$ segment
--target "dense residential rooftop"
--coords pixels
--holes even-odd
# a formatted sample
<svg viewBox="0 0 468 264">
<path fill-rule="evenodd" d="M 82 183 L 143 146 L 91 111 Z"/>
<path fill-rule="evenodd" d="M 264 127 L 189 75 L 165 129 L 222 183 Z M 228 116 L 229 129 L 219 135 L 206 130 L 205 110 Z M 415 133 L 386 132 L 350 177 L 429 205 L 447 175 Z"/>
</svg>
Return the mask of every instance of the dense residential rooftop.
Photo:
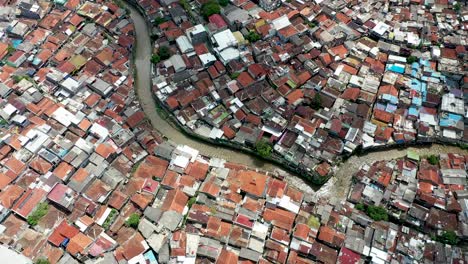
<svg viewBox="0 0 468 264">
<path fill-rule="evenodd" d="M 465 142 L 465 106 L 467 39 L 466 8 L 444 1 L 367 1 L 363 3 L 356 1 L 231 1 L 206 20 L 202 18 L 204 7 L 213 1 L 184 1 L 188 6 L 180 5 L 173 1 L 157 3 L 149 1 L 138 2 L 153 25 L 154 50 L 157 55 L 163 50 L 168 52 L 154 60 L 153 92 L 165 109 L 176 117 L 177 123 L 197 135 L 213 141 L 256 151 L 260 142 L 265 142 L 271 146 L 270 156 L 299 171 L 314 172 L 324 162 L 332 164 L 340 157 L 359 149 L 417 142 Z M 157 10 L 165 10 L 162 17 Z"/>
<path fill-rule="evenodd" d="M 3 260 L 30 263 L 45 259 L 51 263 L 362 263 L 456 263 L 468 261 L 464 246 L 468 233 L 467 156 L 451 153 L 423 157 L 411 152 L 404 158 L 364 165 L 354 176 L 347 200 L 332 204 L 329 200 L 313 198 L 283 179 L 284 175 L 201 155 L 197 149 L 166 140 L 152 128 L 135 95 L 132 62 L 132 49 L 135 42 L 134 24 L 120 1 L 43 0 L 0 1 L 0 205 L 0 249 Z M 200 135 L 255 146 L 261 138 L 273 145 L 274 153 L 297 165 L 310 168 L 323 178 L 332 173 L 335 158 L 362 145 L 366 147 L 401 143 L 422 139 L 465 140 L 466 41 L 467 10 L 454 11 L 446 1 L 381 1 L 359 3 L 352 1 L 230 1 L 217 13 L 202 19 L 198 10 L 209 1 L 142 0 L 136 3 L 154 26 L 155 52 L 161 55 L 154 67 L 154 93 L 182 124 Z"/>
</svg>

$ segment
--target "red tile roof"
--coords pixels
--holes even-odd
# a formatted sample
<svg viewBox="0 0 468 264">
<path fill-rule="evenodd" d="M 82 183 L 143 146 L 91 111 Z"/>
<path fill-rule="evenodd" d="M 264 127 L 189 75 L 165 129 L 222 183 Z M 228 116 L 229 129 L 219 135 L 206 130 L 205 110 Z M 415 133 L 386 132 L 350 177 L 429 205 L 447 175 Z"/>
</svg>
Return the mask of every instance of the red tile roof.
<svg viewBox="0 0 468 264">
<path fill-rule="evenodd" d="M 249 86 L 255 82 L 255 81 L 248 73 L 244 71 L 245 72 L 240 73 L 240 74 L 236 79 L 239 84 L 244 88 L 248 87 Z"/>
<path fill-rule="evenodd" d="M 2 188 L 2 192 L 0 194 L 0 204 L 7 208 L 10 209 L 18 198 L 23 194 L 24 190 L 23 188 L 17 185 L 10 185 L 5 188 Z"/>
<path fill-rule="evenodd" d="M 162 211 L 175 211 L 181 214 L 182 214 L 185 206 L 188 200 L 188 196 L 178 189 L 174 190 L 170 190 L 167 195 L 165 199 L 161 208 Z"/>
<path fill-rule="evenodd" d="M 205 163 L 202 163 L 198 161 L 196 161 L 194 162 L 189 164 L 185 172 L 186 174 L 191 176 L 200 181 L 204 180 L 208 171 L 209 167 L 209 165 Z"/>
<path fill-rule="evenodd" d="M 240 183 L 240 189 L 245 192 L 260 197 L 262 196 L 265 190 L 267 181 L 269 180 L 269 177 L 263 174 L 254 171 L 248 170 L 242 170 L 238 172 L 236 176 L 236 180 Z"/>
<path fill-rule="evenodd" d="M 28 189 L 12 208 L 13 211 L 17 214 L 25 218 L 31 214 L 36 207 L 41 202 L 45 199 L 47 192 L 42 189 L 37 188 L 35 189 Z"/>
<path fill-rule="evenodd" d="M 209 17 L 209 22 L 215 24 L 218 28 L 222 28 L 226 26 L 227 26 L 227 24 L 224 19 L 223 19 L 221 15 L 217 14 L 214 14 Z"/>
<path fill-rule="evenodd" d="M 263 216 L 264 220 L 271 223 L 275 226 L 282 228 L 286 230 L 291 231 L 296 216 L 297 215 L 293 213 L 282 209 L 276 208 L 266 208 L 263 212 Z"/>
</svg>

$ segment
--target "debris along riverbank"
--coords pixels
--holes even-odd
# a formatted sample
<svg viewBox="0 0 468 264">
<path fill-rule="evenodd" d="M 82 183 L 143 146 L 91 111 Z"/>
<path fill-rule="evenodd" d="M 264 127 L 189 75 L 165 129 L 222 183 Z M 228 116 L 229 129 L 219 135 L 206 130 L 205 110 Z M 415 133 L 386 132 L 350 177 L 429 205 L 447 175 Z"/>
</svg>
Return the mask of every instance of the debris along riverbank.
<svg viewBox="0 0 468 264">
<path fill-rule="evenodd" d="M 139 99 L 143 109 L 154 128 L 167 138 L 179 144 L 185 144 L 197 149 L 204 155 L 223 159 L 266 171 L 281 171 L 282 174 L 286 175 L 285 179 L 305 193 L 310 195 L 315 198 L 323 197 L 337 199 L 343 199 L 347 192 L 352 174 L 362 165 L 369 162 L 382 159 L 400 157 L 406 155 L 406 150 L 397 149 L 400 146 L 391 146 L 378 152 L 372 151 L 360 156 L 353 155 L 338 166 L 333 177 L 319 189 L 298 176 L 283 172 L 283 166 L 270 162 L 264 160 L 250 153 L 249 154 L 216 144 L 208 143 L 203 140 L 198 139 L 185 133 L 168 119 L 163 118 L 159 115 L 157 103 L 155 102 L 151 88 L 151 64 L 149 59 L 152 53 L 152 46 L 147 22 L 139 11 L 131 5 L 128 5 L 132 19 L 134 23 L 137 38 L 134 57 L 135 69 L 138 73 L 136 76 L 135 85 Z M 468 153 L 467 151 L 453 146 L 447 146 L 436 144 L 408 149 L 421 150 L 421 156 L 425 153 L 445 153 L 449 152 L 460 153 Z"/>
</svg>

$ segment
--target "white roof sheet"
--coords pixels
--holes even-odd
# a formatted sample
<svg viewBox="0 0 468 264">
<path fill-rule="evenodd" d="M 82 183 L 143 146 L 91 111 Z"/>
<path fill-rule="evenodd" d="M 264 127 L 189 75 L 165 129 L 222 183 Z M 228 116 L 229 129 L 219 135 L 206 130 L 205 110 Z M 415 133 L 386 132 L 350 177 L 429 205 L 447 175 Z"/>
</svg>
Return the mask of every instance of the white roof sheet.
<svg viewBox="0 0 468 264">
<path fill-rule="evenodd" d="M 273 28 L 276 28 L 274 29 L 279 30 L 288 26 L 292 24 L 291 23 L 288 18 L 287 15 L 284 15 L 272 21 Z"/>
</svg>

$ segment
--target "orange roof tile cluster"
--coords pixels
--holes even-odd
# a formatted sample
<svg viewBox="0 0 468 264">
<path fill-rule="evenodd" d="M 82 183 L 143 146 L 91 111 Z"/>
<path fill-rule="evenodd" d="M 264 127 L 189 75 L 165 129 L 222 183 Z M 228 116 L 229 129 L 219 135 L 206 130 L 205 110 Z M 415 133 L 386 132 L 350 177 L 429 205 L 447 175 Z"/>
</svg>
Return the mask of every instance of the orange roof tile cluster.
<svg viewBox="0 0 468 264">
<path fill-rule="evenodd" d="M 181 190 L 177 189 L 173 190 L 171 190 L 168 192 L 163 204 L 161 208 L 162 211 L 175 211 L 181 214 L 183 213 L 185 206 L 187 203 L 188 199 L 187 195 L 182 192 Z"/>
<path fill-rule="evenodd" d="M 236 173 L 235 179 L 240 185 L 240 189 L 245 192 L 259 197 L 262 196 L 265 190 L 267 182 L 270 178 L 264 174 L 249 170 L 242 170 Z"/>
<path fill-rule="evenodd" d="M 293 213 L 282 209 L 276 208 L 273 209 L 267 208 L 263 211 L 263 216 L 264 220 L 269 222 L 273 224 L 273 225 L 284 229 L 290 231 L 292 228 L 296 215 Z"/>
</svg>

